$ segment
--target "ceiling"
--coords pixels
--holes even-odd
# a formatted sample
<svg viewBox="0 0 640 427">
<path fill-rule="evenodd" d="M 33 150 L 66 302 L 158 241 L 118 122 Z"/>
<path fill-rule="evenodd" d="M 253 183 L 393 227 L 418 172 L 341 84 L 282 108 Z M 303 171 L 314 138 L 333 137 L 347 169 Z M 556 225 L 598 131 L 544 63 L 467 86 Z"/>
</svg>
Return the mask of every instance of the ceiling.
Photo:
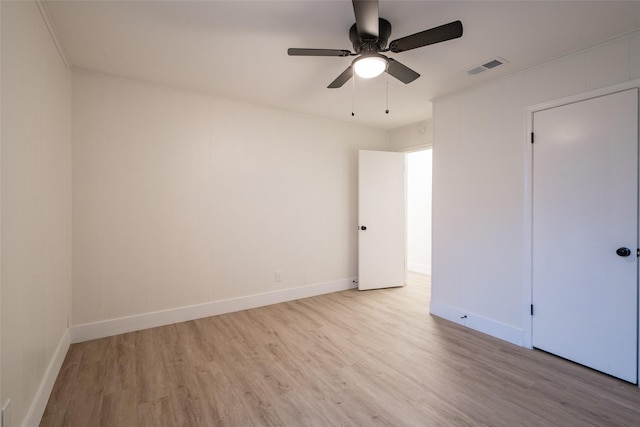
<svg viewBox="0 0 640 427">
<path fill-rule="evenodd" d="M 422 74 L 419 79 L 407 85 L 385 75 L 369 80 L 359 79 L 338 89 L 325 88 L 351 63 L 352 57 L 289 57 L 286 52 L 288 47 L 352 49 L 347 32 L 355 21 L 351 2 L 347 0 L 248 1 L 50 1 L 46 2 L 53 25 L 72 67 L 230 99 L 258 104 L 390 130 L 431 117 L 429 99 L 508 74 L 640 28 L 640 1 L 411 1 L 389 0 L 380 2 L 380 16 L 392 23 L 392 40 L 456 20 L 462 20 L 465 34 L 461 38 L 397 54 L 387 54 Z M 497 56 L 506 59 L 509 63 L 477 76 L 468 76 L 466 71 Z M 385 114 L 388 83 L 389 114 Z"/>
</svg>

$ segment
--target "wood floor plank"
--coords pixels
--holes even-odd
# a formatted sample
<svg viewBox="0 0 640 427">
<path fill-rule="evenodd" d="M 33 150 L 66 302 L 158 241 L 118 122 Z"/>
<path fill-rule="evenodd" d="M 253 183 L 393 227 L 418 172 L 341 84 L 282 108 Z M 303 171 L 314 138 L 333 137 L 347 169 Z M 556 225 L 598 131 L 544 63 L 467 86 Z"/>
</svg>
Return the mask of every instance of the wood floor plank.
<svg viewBox="0 0 640 427">
<path fill-rule="evenodd" d="M 135 390 L 131 388 L 110 394 L 106 394 L 103 398 L 100 416 L 100 426 L 135 426 L 137 423 L 137 409 L 138 405 L 136 399 Z"/>
<path fill-rule="evenodd" d="M 108 374 L 105 378 L 104 393 L 106 395 L 135 389 L 136 383 L 135 363 L 136 359 L 135 334 L 129 333 L 120 335 L 114 337 L 110 337 L 110 344 L 105 352 L 104 357 Z"/>
<path fill-rule="evenodd" d="M 177 324 L 72 345 L 53 389 L 41 426 L 243 426 L 506 426 L 636 426 L 640 417 L 640 390 L 633 385 L 545 353 L 524 349 L 432 316 L 428 314 L 429 276 L 410 272 L 408 287 L 362 292 L 351 290 Z"/>
</svg>

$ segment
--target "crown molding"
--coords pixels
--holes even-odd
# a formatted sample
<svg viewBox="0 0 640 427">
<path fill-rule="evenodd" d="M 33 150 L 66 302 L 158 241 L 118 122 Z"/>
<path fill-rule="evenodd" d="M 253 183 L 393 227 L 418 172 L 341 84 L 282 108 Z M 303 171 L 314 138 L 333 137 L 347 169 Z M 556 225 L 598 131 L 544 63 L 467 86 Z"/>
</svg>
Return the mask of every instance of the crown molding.
<svg viewBox="0 0 640 427">
<path fill-rule="evenodd" d="M 45 0 L 35 0 L 41 15 L 46 25 L 52 39 L 65 65 L 68 70 L 71 68 L 66 51 L 61 43 L 54 26 L 49 13 Z"/>
</svg>

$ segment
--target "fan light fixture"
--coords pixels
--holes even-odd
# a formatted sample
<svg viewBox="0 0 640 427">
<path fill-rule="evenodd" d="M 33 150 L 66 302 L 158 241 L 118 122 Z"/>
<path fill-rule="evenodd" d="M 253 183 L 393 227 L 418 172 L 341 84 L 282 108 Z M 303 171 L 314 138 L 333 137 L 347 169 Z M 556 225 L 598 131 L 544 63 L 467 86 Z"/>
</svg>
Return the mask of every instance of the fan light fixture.
<svg viewBox="0 0 640 427">
<path fill-rule="evenodd" d="M 344 49 L 291 48 L 287 49 L 288 56 L 350 57 L 360 55 L 336 78 L 327 87 L 331 89 L 341 88 L 348 81 L 357 76 L 365 78 L 373 78 L 385 72 L 403 83 L 408 84 L 419 78 L 420 74 L 394 59 L 386 57 L 382 53 L 390 52 L 395 54 L 458 38 L 463 35 L 463 26 L 459 20 L 393 40 L 388 43 L 391 33 L 391 23 L 379 16 L 379 0 L 352 0 L 353 10 L 356 22 L 349 28 L 349 39 L 352 43 L 354 52 Z"/>
<path fill-rule="evenodd" d="M 370 55 L 362 56 L 353 62 L 353 67 L 357 76 L 364 78 L 371 78 L 376 77 L 383 73 L 387 69 L 388 61 L 383 55 L 372 54 L 374 55 Z"/>
</svg>

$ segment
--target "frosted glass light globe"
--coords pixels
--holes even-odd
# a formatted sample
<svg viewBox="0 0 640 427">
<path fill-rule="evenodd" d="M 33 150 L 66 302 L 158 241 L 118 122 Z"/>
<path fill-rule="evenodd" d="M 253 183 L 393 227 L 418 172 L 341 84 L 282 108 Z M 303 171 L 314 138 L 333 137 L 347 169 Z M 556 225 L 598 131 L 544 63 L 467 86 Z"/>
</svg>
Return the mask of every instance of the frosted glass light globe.
<svg viewBox="0 0 640 427">
<path fill-rule="evenodd" d="M 371 78 L 376 77 L 383 73 L 386 69 L 387 65 L 387 60 L 381 55 L 379 56 L 363 56 L 359 58 L 354 61 L 353 65 L 356 75 L 363 78 Z"/>
</svg>

